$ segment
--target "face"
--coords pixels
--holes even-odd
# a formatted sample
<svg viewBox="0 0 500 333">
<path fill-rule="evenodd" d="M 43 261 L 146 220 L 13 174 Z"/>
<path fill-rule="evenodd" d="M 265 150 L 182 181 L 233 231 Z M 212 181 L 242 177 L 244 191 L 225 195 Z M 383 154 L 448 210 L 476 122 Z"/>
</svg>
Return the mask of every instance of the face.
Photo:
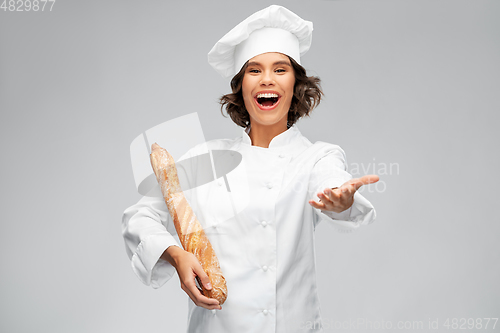
<svg viewBox="0 0 500 333">
<path fill-rule="evenodd" d="M 258 55 L 249 60 L 247 69 L 245 71 L 242 83 L 242 93 L 245 105 L 250 117 L 252 127 L 257 126 L 272 126 L 278 128 L 286 128 L 287 121 L 294 90 L 295 78 L 294 71 L 289 59 L 286 55 L 279 53 L 271 52 Z"/>
</svg>

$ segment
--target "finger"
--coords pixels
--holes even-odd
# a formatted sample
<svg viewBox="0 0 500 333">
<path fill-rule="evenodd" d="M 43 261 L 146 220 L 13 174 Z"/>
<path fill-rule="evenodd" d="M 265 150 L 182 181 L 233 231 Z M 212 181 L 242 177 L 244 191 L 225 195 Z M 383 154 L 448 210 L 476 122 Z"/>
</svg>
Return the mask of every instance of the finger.
<svg viewBox="0 0 500 333">
<path fill-rule="evenodd" d="M 343 201 L 349 201 L 344 198 L 345 194 L 342 193 L 340 188 L 334 187 L 336 188 L 326 188 L 323 193 L 318 194 L 324 204 L 323 210 L 333 211 L 337 207 L 341 206 Z"/>
<path fill-rule="evenodd" d="M 342 187 L 347 186 L 352 186 L 356 192 L 362 185 L 365 185 L 377 182 L 380 178 L 376 175 L 366 175 L 359 178 L 354 178 L 348 181 L 342 185 Z"/>
<path fill-rule="evenodd" d="M 339 204 L 342 205 L 350 206 L 351 201 L 352 202 L 354 194 L 356 191 L 355 187 L 353 185 L 349 185 L 347 186 L 342 186 L 341 190 L 342 192 L 341 197 L 339 201 Z"/>
<path fill-rule="evenodd" d="M 313 200 L 309 200 L 309 204 L 315 208 L 321 209 L 325 209 L 325 206 L 323 202 L 319 203 Z"/>
<path fill-rule="evenodd" d="M 318 196 L 322 199 L 321 200 L 324 205 L 323 211 L 324 210 L 330 210 L 339 202 L 338 199 L 338 195 L 336 192 L 336 190 L 332 191 L 332 189 L 328 188 L 327 189 L 326 188 L 322 194 L 321 192 Z"/>
<path fill-rule="evenodd" d="M 181 286 L 182 288 L 190 298 L 196 305 L 198 305 L 194 292 L 190 286 L 185 284 Z"/>
<path fill-rule="evenodd" d="M 206 302 L 202 299 L 197 299 L 195 303 L 196 305 L 210 310 L 217 309 L 222 309 L 222 307 L 218 304 L 214 304 L 207 302 Z M 209 300 L 211 300 L 210 297 Z"/>
<path fill-rule="evenodd" d="M 328 195 L 331 202 L 335 204 L 336 203 L 340 201 L 342 194 L 342 189 L 343 191 L 342 185 L 340 188 L 338 187 L 331 189 L 327 189 L 326 192 Z"/>
<path fill-rule="evenodd" d="M 215 309 L 219 309 L 220 308 L 220 304 L 219 303 L 216 299 L 210 298 L 207 297 L 200 293 L 199 293 L 195 295 L 195 300 L 197 301 L 194 303 L 205 308 Z"/>
<path fill-rule="evenodd" d="M 193 255 L 195 262 L 191 264 L 190 270 L 185 274 L 180 272 L 179 276 L 182 276 L 181 283 L 181 287 L 188 295 L 191 299 L 197 306 L 201 306 L 207 308 L 209 307 L 214 308 L 220 308 L 218 300 L 207 297 L 203 294 L 202 290 L 200 290 L 196 284 L 195 279 L 198 277 L 195 270 L 203 270 L 197 259 Z"/>
<path fill-rule="evenodd" d="M 197 288 L 200 292 L 201 293 L 203 294 L 203 289 L 201 289 L 202 283 L 198 276 L 196 276 L 195 279 L 195 283 Z"/>
<path fill-rule="evenodd" d="M 210 280 L 208 276 L 199 262 L 198 260 L 193 267 L 194 271 L 194 272 L 197 276 L 202 282 L 204 287 L 207 289 L 210 289 L 206 287 L 209 286 L 211 290 L 212 286 Z M 219 304 L 218 300 L 206 297 L 203 293 L 203 291 L 198 289 L 200 291 L 199 294 L 199 300 L 206 303 L 211 304 L 219 305 Z"/>
<path fill-rule="evenodd" d="M 195 273 L 200 280 L 203 285 L 207 290 L 211 290 L 212 288 L 211 282 L 208 276 L 201 266 L 202 265 L 198 263 L 194 268 Z"/>
<path fill-rule="evenodd" d="M 377 182 L 379 181 L 379 176 L 377 175 L 371 174 L 373 175 L 366 175 L 361 177 L 360 179 L 363 183 L 363 185 L 365 185 Z"/>
<path fill-rule="evenodd" d="M 339 189 L 339 191 L 341 195 L 346 193 L 350 191 L 350 190 L 354 188 L 353 183 L 349 183 L 347 184 L 343 184 Z"/>
<path fill-rule="evenodd" d="M 207 308 L 219 308 L 219 304 L 218 300 L 206 297 L 206 296 L 202 294 L 202 292 L 196 285 L 193 278 L 193 280 L 186 283 L 186 287 L 188 294 L 193 301 L 197 306 L 201 306 Z"/>
<path fill-rule="evenodd" d="M 323 204 L 328 207 L 328 206 L 332 204 L 332 201 L 330 197 L 331 193 L 329 190 L 330 189 L 325 189 L 324 191 L 317 194 L 318 197 Z"/>
</svg>

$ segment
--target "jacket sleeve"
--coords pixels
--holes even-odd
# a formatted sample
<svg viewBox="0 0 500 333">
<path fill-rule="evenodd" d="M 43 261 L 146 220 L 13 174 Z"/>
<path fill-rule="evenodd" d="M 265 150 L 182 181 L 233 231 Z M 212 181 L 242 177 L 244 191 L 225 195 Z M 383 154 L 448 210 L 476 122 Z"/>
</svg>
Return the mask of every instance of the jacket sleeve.
<svg viewBox="0 0 500 333">
<path fill-rule="evenodd" d="M 317 194 L 328 188 L 339 187 L 347 181 L 353 178 L 347 171 L 346 155 L 342 148 L 336 145 L 329 145 L 323 152 L 321 158 L 315 163 L 311 174 L 310 189 L 311 200 L 318 201 Z M 351 232 L 363 225 L 367 225 L 375 220 L 376 216 L 375 210 L 371 203 L 358 192 L 354 193 L 354 201 L 352 206 L 348 209 L 340 213 L 331 212 L 313 208 L 315 212 L 314 221 L 315 226 L 322 221 L 332 224 L 339 232 Z"/>
<path fill-rule="evenodd" d="M 177 246 L 182 248 L 171 217 L 158 184 L 152 190 L 137 203 L 131 206 L 124 211 L 122 219 L 122 233 L 125 243 L 126 251 L 131 261 L 132 269 L 138 277 L 144 284 L 155 288 L 159 288 L 169 280 L 170 280 L 176 271 L 174 267 L 168 262 L 161 258 L 162 253 L 171 246 Z M 191 157 L 199 146 L 195 146 L 178 159 L 179 161 Z M 184 169 L 177 168 L 179 178 L 189 178 L 183 173 Z"/>
<path fill-rule="evenodd" d="M 124 238 L 126 251 L 131 261 L 131 265 L 133 270 L 140 280 L 146 285 L 151 285 L 154 289 L 158 288 L 171 279 L 175 272 L 175 268 L 168 262 L 160 258 L 164 251 L 171 246 L 178 246 L 182 248 L 179 244 L 178 239 L 174 238 L 176 231 L 166 205 L 160 191 L 159 184 L 148 195 L 143 197 L 139 202 L 131 206 L 124 211 L 122 219 L 122 234 Z"/>
</svg>

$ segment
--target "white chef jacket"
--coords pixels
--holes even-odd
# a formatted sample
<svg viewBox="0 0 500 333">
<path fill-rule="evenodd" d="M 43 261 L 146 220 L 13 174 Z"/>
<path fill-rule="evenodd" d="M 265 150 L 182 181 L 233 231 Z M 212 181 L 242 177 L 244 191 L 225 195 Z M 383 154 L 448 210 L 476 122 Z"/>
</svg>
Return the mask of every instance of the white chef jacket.
<svg viewBox="0 0 500 333">
<path fill-rule="evenodd" d="M 207 310 L 188 300 L 188 332 L 212 333 L 256 332 L 260 333 L 321 332 L 321 316 L 317 288 L 315 264 L 314 230 L 321 221 L 332 224 L 341 232 L 348 232 L 374 221 L 376 216 L 373 205 L 356 191 L 352 207 L 342 213 L 324 212 L 308 204 L 309 199 L 319 200 L 317 194 L 325 189 L 339 186 L 353 177 L 347 172 L 345 152 L 337 145 L 321 142 L 312 143 L 294 126 L 273 138 L 268 148 L 252 146 L 248 128 L 242 131 L 242 136 L 235 139 L 214 140 L 195 146 L 178 161 L 212 150 L 230 150 L 242 154 L 241 164 L 226 175 L 230 190 L 222 178 L 183 192 L 214 248 L 227 284 L 228 295 L 222 310 Z M 134 271 L 143 283 L 157 289 L 170 280 L 176 271 L 174 267 L 159 257 L 170 245 L 181 246 L 166 205 L 157 187 L 155 196 L 145 196 L 136 204 L 126 209 L 123 216 L 122 229 L 127 251 Z"/>
</svg>

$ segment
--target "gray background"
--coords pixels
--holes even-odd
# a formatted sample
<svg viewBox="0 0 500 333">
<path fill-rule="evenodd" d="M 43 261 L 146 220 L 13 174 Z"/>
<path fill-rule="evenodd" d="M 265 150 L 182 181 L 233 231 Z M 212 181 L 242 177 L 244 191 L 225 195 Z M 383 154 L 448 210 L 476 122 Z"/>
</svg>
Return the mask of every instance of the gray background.
<svg viewBox="0 0 500 333">
<path fill-rule="evenodd" d="M 273 3 L 268 1 L 57 1 L 50 12 L 0 12 L 1 208 L 0 332 L 183 332 L 186 326 L 188 300 L 175 277 L 158 291 L 142 285 L 132 271 L 121 236 L 122 210 L 138 201 L 130 163 L 129 144 L 139 133 L 165 121 L 197 111 L 207 140 L 240 136 L 243 130 L 221 115 L 216 98 L 229 91 L 229 81 L 219 76 L 206 62 L 207 53 L 218 39 L 248 15 Z M 313 142 L 320 140 L 337 144 L 345 149 L 351 170 L 360 165 L 380 175 L 382 187 L 369 186 L 362 192 L 377 208 L 377 221 L 353 234 L 338 233 L 324 223 L 316 230 L 318 279 L 323 319 L 331 325 L 361 319 L 375 323 L 424 322 L 439 320 L 439 332 L 447 318 L 500 318 L 499 221 L 497 214 L 499 93 L 500 89 L 500 1 L 472 0 L 371 0 L 338 1 L 288 1 L 279 3 L 314 23 L 313 45 L 302 61 L 310 75 L 320 75 L 326 96 L 320 107 L 297 126 Z M 362 332 L 375 330 L 362 326 L 348 329 Z M 393 162 L 399 169 L 383 170 Z"/>
</svg>

